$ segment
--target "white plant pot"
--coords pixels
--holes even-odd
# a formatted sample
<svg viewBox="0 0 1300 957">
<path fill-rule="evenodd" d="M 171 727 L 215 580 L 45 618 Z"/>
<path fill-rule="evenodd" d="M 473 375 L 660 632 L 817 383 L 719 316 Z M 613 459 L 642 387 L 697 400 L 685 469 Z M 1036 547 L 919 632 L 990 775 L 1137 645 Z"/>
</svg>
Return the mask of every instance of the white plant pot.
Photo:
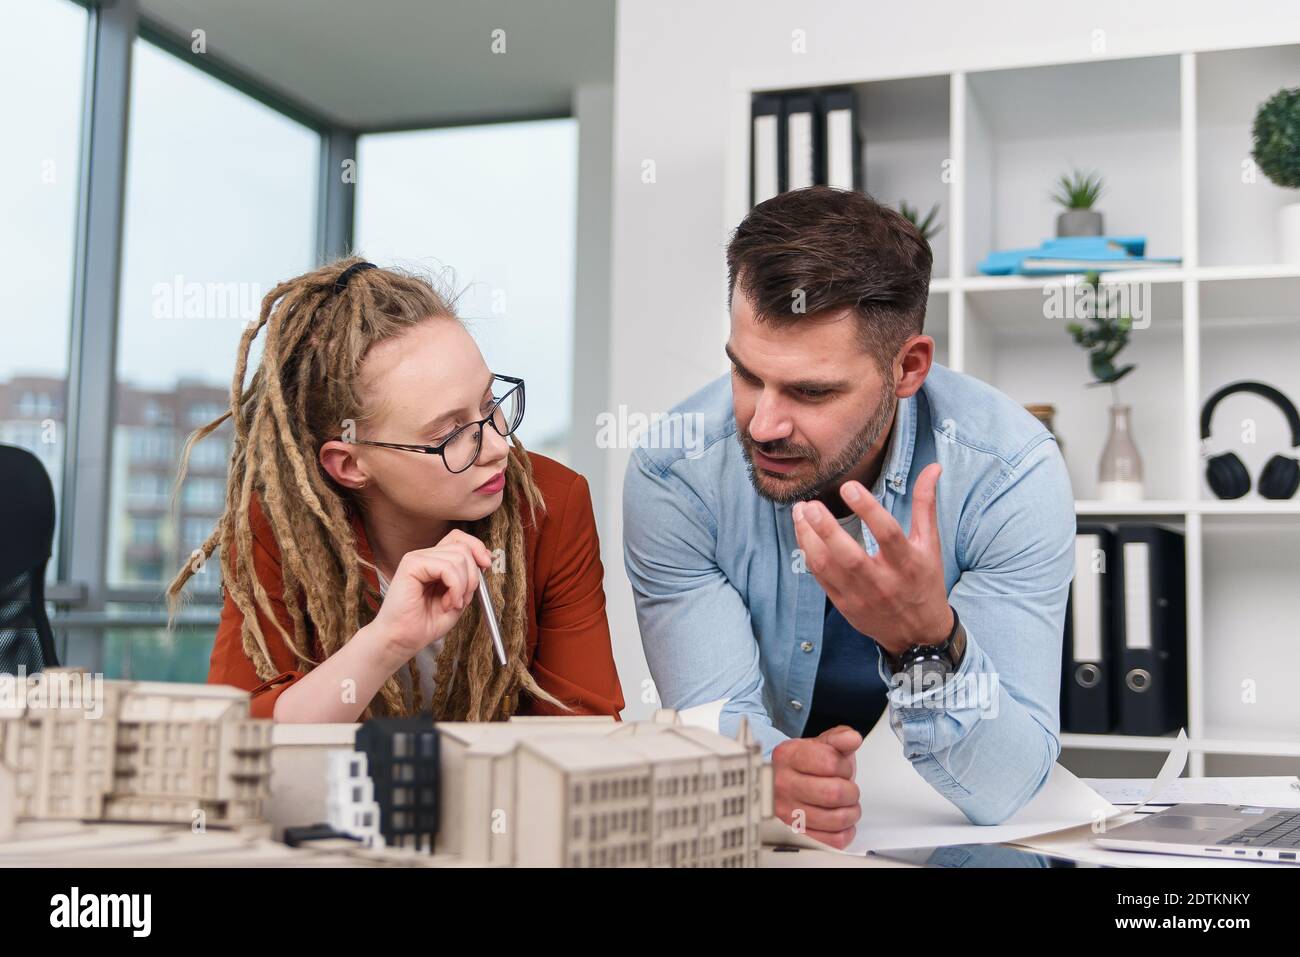
<svg viewBox="0 0 1300 957">
<path fill-rule="evenodd" d="M 1280 262 L 1300 265 L 1300 202 L 1285 205 L 1279 209 L 1278 218 L 1278 229 Z"/>
</svg>

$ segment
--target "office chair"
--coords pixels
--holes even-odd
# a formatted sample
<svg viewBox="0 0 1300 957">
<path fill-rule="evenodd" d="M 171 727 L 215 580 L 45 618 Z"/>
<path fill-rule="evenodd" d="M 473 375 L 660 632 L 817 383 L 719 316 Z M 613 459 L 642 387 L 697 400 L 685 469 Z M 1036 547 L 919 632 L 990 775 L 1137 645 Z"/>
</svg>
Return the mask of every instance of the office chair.
<svg viewBox="0 0 1300 957">
<path fill-rule="evenodd" d="M 51 626 L 46 612 L 44 582 L 47 564 L 51 554 L 55 524 L 55 497 L 50 479 L 39 459 L 26 449 L 0 444 L 0 613 L 0 673 L 15 674 L 21 665 L 29 675 L 58 665 Z"/>
</svg>

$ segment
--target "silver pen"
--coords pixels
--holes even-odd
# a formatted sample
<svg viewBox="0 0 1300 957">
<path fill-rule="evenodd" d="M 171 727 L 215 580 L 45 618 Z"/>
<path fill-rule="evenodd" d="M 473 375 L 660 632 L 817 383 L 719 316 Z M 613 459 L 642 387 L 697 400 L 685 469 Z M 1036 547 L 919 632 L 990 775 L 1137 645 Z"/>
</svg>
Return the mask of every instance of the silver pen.
<svg viewBox="0 0 1300 957">
<path fill-rule="evenodd" d="M 478 584 L 478 597 L 501 665 L 506 666 L 507 659 L 503 641 L 498 622 L 494 610 L 485 578 L 481 573 Z"/>
</svg>

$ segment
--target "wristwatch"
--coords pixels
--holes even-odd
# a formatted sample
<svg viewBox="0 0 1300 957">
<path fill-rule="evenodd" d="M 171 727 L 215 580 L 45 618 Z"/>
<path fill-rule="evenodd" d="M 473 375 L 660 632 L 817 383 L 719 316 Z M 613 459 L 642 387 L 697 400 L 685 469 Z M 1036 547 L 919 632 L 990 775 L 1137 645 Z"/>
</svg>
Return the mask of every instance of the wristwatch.
<svg viewBox="0 0 1300 957">
<path fill-rule="evenodd" d="M 920 667 L 922 679 L 933 673 L 945 679 L 959 668 L 965 652 L 965 632 L 955 608 L 949 606 L 953 614 L 953 625 L 947 637 L 939 643 L 913 645 L 896 657 L 882 650 L 883 657 L 892 675 Z"/>
</svg>

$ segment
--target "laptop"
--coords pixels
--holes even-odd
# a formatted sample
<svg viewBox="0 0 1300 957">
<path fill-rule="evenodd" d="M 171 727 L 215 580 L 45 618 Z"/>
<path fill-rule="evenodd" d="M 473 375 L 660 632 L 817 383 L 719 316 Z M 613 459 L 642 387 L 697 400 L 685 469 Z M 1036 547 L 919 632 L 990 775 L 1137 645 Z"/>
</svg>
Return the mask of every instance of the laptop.
<svg viewBox="0 0 1300 957">
<path fill-rule="evenodd" d="M 1120 826 L 1092 839 L 1097 846 L 1117 850 L 1290 863 L 1300 863 L 1300 810 L 1246 805 L 1179 804 Z"/>
</svg>

